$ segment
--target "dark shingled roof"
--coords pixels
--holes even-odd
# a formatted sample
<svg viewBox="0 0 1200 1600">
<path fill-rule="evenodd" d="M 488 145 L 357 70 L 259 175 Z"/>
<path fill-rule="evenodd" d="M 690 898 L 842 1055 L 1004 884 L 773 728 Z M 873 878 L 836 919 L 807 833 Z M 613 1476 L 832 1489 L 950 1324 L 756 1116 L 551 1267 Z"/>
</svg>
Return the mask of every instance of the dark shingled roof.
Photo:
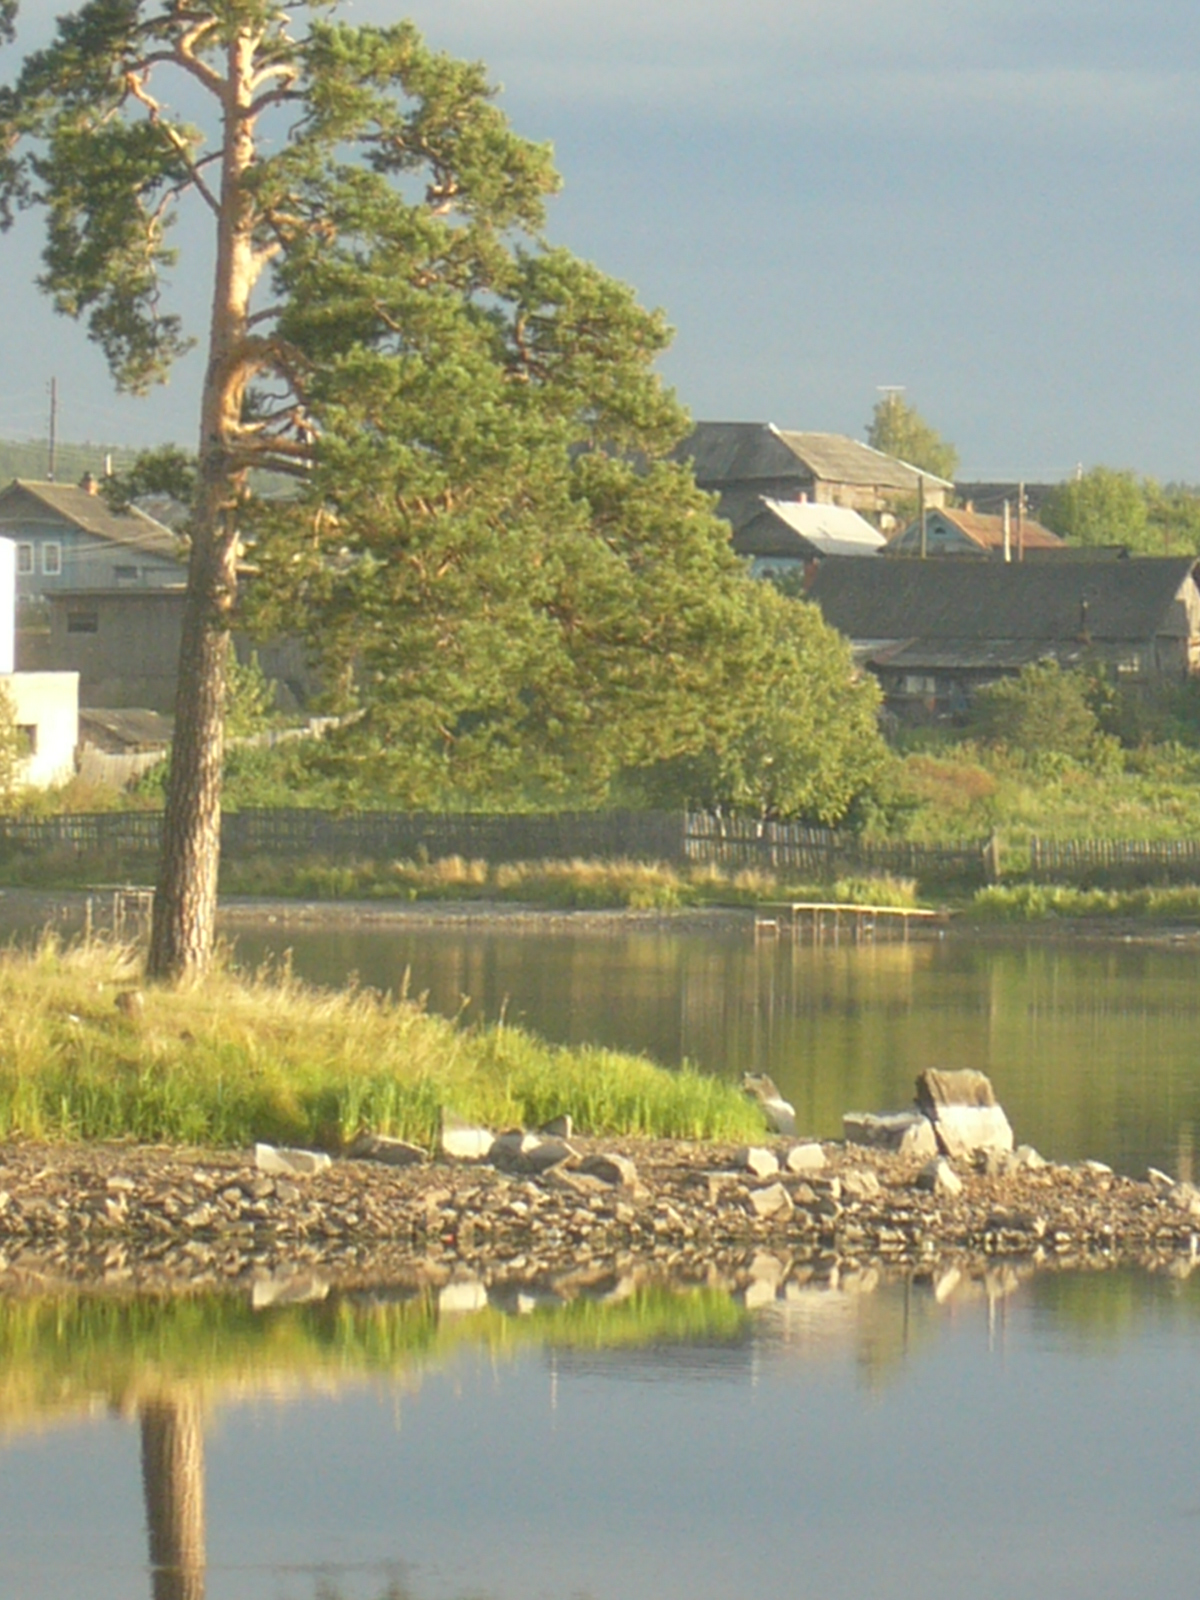
<svg viewBox="0 0 1200 1600">
<path fill-rule="evenodd" d="M 944 641 L 949 651 L 970 641 L 1028 640 L 1057 641 L 1079 637 L 1082 605 L 1087 602 L 1086 632 L 1095 640 L 1146 640 L 1163 631 L 1187 632 L 1184 614 L 1170 615 L 1177 596 L 1196 566 L 1194 558 L 1136 558 L 1122 561 L 1013 563 L 906 559 L 871 561 L 832 557 L 821 564 L 808 593 L 820 606 L 826 621 L 851 640 Z"/>
<path fill-rule="evenodd" d="M 23 496 L 39 503 L 57 516 L 86 532 L 129 548 L 166 559 L 180 560 L 180 542 L 168 529 L 135 507 L 123 512 L 114 512 L 100 493 L 91 494 L 80 486 L 15 479 L 0 495 L 0 533 L 3 529 L 5 515 L 15 513 Z"/>
<path fill-rule="evenodd" d="M 678 459 L 691 459 L 697 482 L 704 486 L 733 482 L 770 481 L 801 477 L 916 494 L 922 474 L 914 468 L 863 443 L 839 434 L 776 429 L 772 424 L 752 423 L 700 422 L 674 453 Z M 953 488 L 946 481 L 924 473 L 927 482 Z"/>
</svg>

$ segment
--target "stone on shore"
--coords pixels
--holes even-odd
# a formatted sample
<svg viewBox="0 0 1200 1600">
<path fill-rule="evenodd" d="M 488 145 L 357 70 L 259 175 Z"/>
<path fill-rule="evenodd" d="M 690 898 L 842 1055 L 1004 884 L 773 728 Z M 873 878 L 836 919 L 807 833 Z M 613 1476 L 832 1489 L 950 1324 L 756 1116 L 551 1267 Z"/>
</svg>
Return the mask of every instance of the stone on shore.
<svg viewBox="0 0 1200 1600">
<path fill-rule="evenodd" d="M 844 1136 L 847 1142 L 893 1151 L 901 1155 L 919 1158 L 935 1156 L 939 1148 L 930 1119 L 918 1110 L 884 1114 L 846 1113 L 843 1118 Z"/>
<path fill-rule="evenodd" d="M 427 1152 L 421 1147 L 398 1138 L 366 1132 L 362 1134 L 351 1144 L 346 1153 L 350 1159 L 376 1161 L 388 1165 L 402 1167 L 421 1164 L 427 1160 Z"/>
<path fill-rule="evenodd" d="M 491 1165 L 504 1172 L 528 1175 L 544 1172 L 576 1156 L 578 1152 L 564 1139 L 516 1130 L 511 1130 L 494 1138 L 487 1153 L 487 1158 Z"/>
<path fill-rule="evenodd" d="M 1014 1147 L 1013 1131 L 986 1075 L 975 1070 L 945 1071 L 926 1069 L 916 1079 L 918 1107 L 931 1121 L 938 1146 L 943 1154 L 952 1159 L 971 1161 L 979 1151 L 1011 1152 Z"/>
<path fill-rule="evenodd" d="M 574 1129 L 573 1120 L 570 1114 L 563 1114 L 550 1120 L 541 1126 L 538 1131 L 541 1135 L 568 1140 L 572 1137 Z"/>
<path fill-rule="evenodd" d="M 637 1167 L 631 1158 L 615 1153 L 596 1153 L 586 1157 L 579 1165 L 578 1170 L 582 1175 L 595 1178 L 614 1187 L 634 1188 L 638 1182 Z"/>
<path fill-rule="evenodd" d="M 796 1135 L 795 1108 L 782 1097 L 773 1080 L 767 1075 L 746 1073 L 743 1077 L 743 1089 L 752 1098 L 757 1101 L 772 1132 L 788 1136 Z"/>
<path fill-rule="evenodd" d="M 255 1146 L 255 1167 L 261 1172 L 275 1176 L 310 1176 L 331 1167 L 331 1158 L 327 1153 L 284 1147 L 277 1147 L 258 1142 Z"/>
<path fill-rule="evenodd" d="M 1168 1192 L 1168 1198 L 1174 1206 L 1194 1217 L 1200 1217 L 1200 1189 L 1188 1182 L 1178 1182 Z"/>
<path fill-rule="evenodd" d="M 778 1159 L 772 1151 L 763 1147 L 748 1146 L 743 1148 L 735 1155 L 733 1165 L 737 1170 L 746 1171 L 759 1178 L 765 1178 L 777 1175 L 781 1169 Z"/>
<path fill-rule="evenodd" d="M 815 1142 L 794 1145 L 788 1152 L 785 1161 L 787 1172 L 794 1174 L 804 1174 L 822 1170 L 828 1165 L 828 1159 L 821 1145 Z"/>
<path fill-rule="evenodd" d="M 463 1121 L 444 1110 L 441 1117 L 440 1146 L 443 1155 L 451 1160 L 468 1161 L 482 1161 L 487 1158 L 496 1138 L 492 1131 Z"/>
<path fill-rule="evenodd" d="M 917 1187 L 943 1197 L 957 1197 L 963 1193 L 964 1183 L 945 1156 L 937 1156 L 921 1170 L 916 1181 Z"/>
<path fill-rule="evenodd" d="M 783 1184 L 778 1182 L 768 1186 L 751 1190 L 749 1194 L 750 1204 L 756 1216 L 762 1220 L 772 1220 L 791 1216 L 794 1211 L 794 1204 L 791 1196 Z"/>
<path fill-rule="evenodd" d="M 882 1187 L 875 1173 L 864 1169 L 846 1169 L 840 1174 L 841 1199 L 852 1201 L 864 1201 L 878 1198 L 882 1191 Z"/>
</svg>

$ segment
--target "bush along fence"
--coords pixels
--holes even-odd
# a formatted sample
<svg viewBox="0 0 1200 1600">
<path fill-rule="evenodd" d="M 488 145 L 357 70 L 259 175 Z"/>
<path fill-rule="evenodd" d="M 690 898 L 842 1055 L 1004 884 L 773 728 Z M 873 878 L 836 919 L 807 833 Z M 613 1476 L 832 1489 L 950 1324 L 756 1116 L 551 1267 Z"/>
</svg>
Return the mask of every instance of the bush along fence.
<svg viewBox="0 0 1200 1600">
<path fill-rule="evenodd" d="M 607 812 L 509 815 L 379 813 L 339 814 L 300 809 L 228 812 L 222 818 L 222 853 L 230 861 L 259 857 L 300 860 L 318 858 L 332 862 L 442 859 L 451 856 L 494 863 L 537 860 L 625 859 L 757 869 L 815 882 L 851 874 L 888 873 L 914 877 L 923 883 L 945 881 L 979 883 L 993 878 L 989 842 L 939 847 L 900 841 L 864 841 L 852 833 L 832 829 L 692 813 Z M 160 812 L 120 812 L 34 818 L 0 817 L 0 862 L 48 857 L 84 865 L 91 861 L 108 866 L 154 859 L 162 837 Z"/>
</svg>

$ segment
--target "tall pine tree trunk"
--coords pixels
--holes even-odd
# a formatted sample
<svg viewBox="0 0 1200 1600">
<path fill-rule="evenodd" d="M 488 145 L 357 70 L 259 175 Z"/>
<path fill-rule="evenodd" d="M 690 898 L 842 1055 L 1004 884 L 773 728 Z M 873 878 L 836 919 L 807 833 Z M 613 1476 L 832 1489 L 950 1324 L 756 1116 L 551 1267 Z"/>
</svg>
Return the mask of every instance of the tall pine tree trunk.
<svg viewBox="0 0 1200 1600">
<path fill-rule="evenodd" d="M 203 1417 L 196 1397 L 182 1393 L 144 1403 L 140 1410 L 143 1487 L 146 1511 L 153 1600 L 204 1600 L 206 1551 Z"/>
<path fill-rule="evenodd" d="M 254 156 L 254 124 L 251 111 L 256 38 L 240 31 L 228 44 L 214 293 L 201 412 L 198 477 L 175 706 L 175 720 L 147 974 L 160 980 L 201 973 L 209 963 L 213 946 L 219 859 L 226 664 L 237 581 L 237 502 L 244 475 L 234 455 L 248 373 L 245 344 L 251 297 L 258 272 L 253 236 L 253 207 L 244 182 Z"/>
</svg>

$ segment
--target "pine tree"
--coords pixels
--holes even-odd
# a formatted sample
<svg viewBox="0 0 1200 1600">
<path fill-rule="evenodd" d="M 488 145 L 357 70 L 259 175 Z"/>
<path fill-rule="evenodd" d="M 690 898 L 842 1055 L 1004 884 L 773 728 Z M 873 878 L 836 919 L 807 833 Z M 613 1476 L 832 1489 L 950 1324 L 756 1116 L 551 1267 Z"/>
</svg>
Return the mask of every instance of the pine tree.
<svg viewBox="0 0 1200 1600">
<path fill-rule="evenodd" d="M 120 388 L 139 394 L 164 378 L 192 338 L 163 299 L 175 258 L 169 231 L 185 199 L 207 210 L 215 249 L 210 321 L 199 333 L 205 361 L 176 719 L 149 964 L 151 977 L 203 971 L 212 949 L 218 860 L 226 658 L 237 589 L 240 530 L 250 501 L 249 473 L 259 467 L 304 476 L 314 453 L 308 394 L 315 374 L 280 329 L 294 254 L 331 248 L 371 221 L 362 208 L 385 189 L 422 192 L 404 212 L 414 230 L 454 225 L 428 293 L 461 290 L 506 252 L 501 239 L 510 227 L 536 230 L 557 180 L 547 150 L 512 135 L 480 67 L 428 52 L 412 25 L 354 29 L 325 22 L 316 3 L 283 8 L 271 0 L 93 0 L 59 20 L 55 41 L 26 59 L 15 85 L 0 91 L 0 224 L 10 224 L 15 207 L 40 206 L 48 219 L 41 285 L 62 313 L 85 319 Z M 181 102 L 208 108 L 202 127 L 177 108 Z M 11 31 L 17 6 L 4 0 L 0 25 Z"/>
</svg>

